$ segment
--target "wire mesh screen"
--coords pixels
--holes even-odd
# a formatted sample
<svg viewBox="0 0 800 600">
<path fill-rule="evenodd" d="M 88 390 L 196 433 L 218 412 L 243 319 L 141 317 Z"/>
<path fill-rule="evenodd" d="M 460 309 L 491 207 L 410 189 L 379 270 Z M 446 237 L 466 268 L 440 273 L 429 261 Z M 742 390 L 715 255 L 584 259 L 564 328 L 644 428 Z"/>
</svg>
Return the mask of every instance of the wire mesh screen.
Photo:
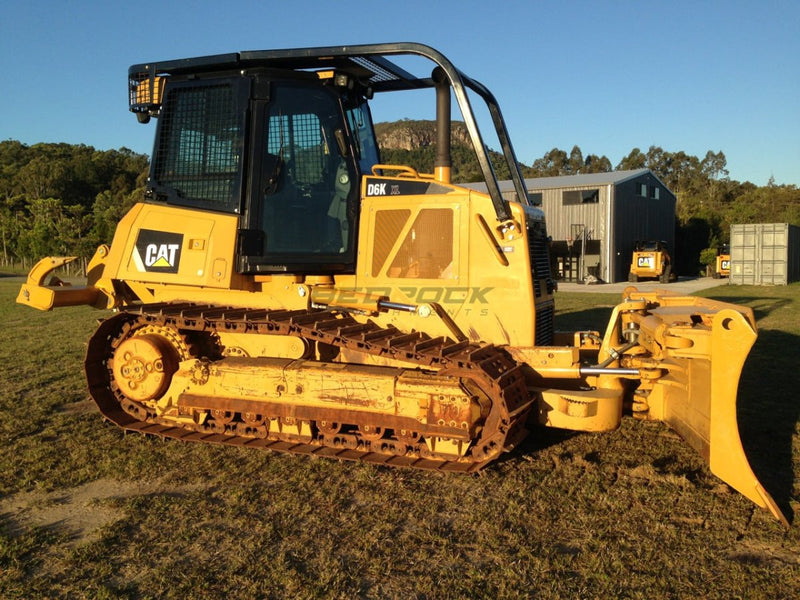
<svg viewBox="0 0 800 600">
<path fill-rule="evenodd" d="M 368 69 L 372 72 L 369 80 L 371 83 L 380 81 L 385 82 L 395 81 L 399 79 L 397 75 L 378 65 L 375 61 L 371 60 L 368 57 L 356 56 L 350 59 L 355 63 Z"/>
<path fill-rule="evenodd" d="M 229 210 L 237 205 L 236 191 L 239 177 L 240 155 L 242 144 L 241 120 L 233 90 L 230 85 L 221 85 L 173 88 L 168 94 L 162 116 L 162 132 L 156 152 L 155 173 L 158 185 L 169 188 L 175 192 L 179 198 L 206 205 L 212 208 Z"/>
<path fill-rule="evenodd" d="M 145 111 L 160 104 L 166 79 L 158 76 L 151 78 L 148 73 L 138 73 L 129 77 L 129 105 L 134 112 Z"/>
<path fill-rule="evenodd" d="M 453 277 L 453 211 L 449 209 L 423 209 L 419 213 L 415 221 L 397 252 L 388 272 L 389 277 L 440 279 L 448 279 Z"/>
<path fill-rule="evenodd" d="M 321 182 L 323 178 L 324 156 L 330 152 L 326 142 L 323 138 L 319 119 L 316 114 L 310 114 L 274 115 L 270 117 L 268 133 L 268 152 L 281 157 L 287 163 L 293 182 L 299 185 L 309 185 Z"/>
<path fill-rule="evenodd" d="M 411 214 L 411 211 L 407 209 L 395 209 L 393 210 L 381 210 L 376 212 L 375 219 L 374 250 L 373 250 L 372 273 L 372 277 L 378 277 L 382 268 L 388 257 L 391 250 L 396 243 L 397 239 Z"/>
</svg>

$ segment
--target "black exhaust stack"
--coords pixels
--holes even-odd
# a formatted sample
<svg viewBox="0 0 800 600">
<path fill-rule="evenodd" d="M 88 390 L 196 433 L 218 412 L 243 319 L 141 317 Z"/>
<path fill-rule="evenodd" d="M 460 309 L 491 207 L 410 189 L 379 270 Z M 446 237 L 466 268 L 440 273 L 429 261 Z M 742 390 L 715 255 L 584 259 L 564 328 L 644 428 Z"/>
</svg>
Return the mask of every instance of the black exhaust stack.
<svg viewBox="0 0 800 600">
<path fill-rule="evenodd" d="M 439 181 L 446 183 L 451 183 L 451 107 L 450 84 L 448 77 L 441 67 L 436 67 L 432 73 L 432 78 L 436 86 L 436 151 L 434 169 L 435 178 Z"/>
</svg>

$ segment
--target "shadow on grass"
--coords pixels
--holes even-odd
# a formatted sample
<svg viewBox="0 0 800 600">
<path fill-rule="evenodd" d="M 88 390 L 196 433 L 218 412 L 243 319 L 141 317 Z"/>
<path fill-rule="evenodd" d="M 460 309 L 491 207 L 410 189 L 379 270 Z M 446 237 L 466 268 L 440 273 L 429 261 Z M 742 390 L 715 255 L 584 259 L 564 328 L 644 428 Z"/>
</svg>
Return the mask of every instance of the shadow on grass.
<svg viewBox="0 0 800 600">
<path fill-rule="evenodd" d="M 775 311 L 792 304 L 792 300 L 785 298 L 754 298 L 751 296 L 720 296 L 708 295 L 707 298 L 714 300 L 751 307 L 753 310 L 756 320 L 759 321 L 765 318 Z"/>
<path fill-rule="evenodd" d="M 513 452 L 501 455 L 500 460 L 519 460 L 522 456 L 534 455 L 551 447 L 558 446 L 570 439 L 576 436 L 585 434 L 585 432 L 565 430 L 529 424 L 528 428 L 529 432 L 525 439 L 515 448 Z"/>
<path fill-rule="evenodd" d="M 797 388 L 797 367 L 796 350 L 800 345 L 800 336 L 774 330 L 762 330 L 745 364 L 740 380 L 737 413 L 742 444 L 755 474 L 773 497 L 789 520 L 794 522 L 790 502 L 794 480 L 792 457 L 792 441 L 800 416 L 800 401 Z"/>
</svg>

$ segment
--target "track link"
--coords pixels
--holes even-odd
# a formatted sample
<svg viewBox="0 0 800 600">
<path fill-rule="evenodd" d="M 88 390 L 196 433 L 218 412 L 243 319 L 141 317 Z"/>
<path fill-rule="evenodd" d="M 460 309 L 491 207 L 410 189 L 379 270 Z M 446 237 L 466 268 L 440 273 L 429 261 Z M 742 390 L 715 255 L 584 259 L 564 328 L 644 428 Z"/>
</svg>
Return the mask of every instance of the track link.
<svg viewBox="0 0 800 600">
<path fill-rule="evenodd" d="M 408 467 L 465 473 L 477 471 L 520 441 L 525 434 L 525 420 L 534 400 L 529 395 L 521 368 L 505 350 L 496 346 L 431 336 L 418 332 L 402 332 L 393 327 L 381 327 L 372 321 L 361 323 L 348 313 L 329 310 L 267 310 L 192 304 L 161 303 L 135 306 L 102 322 L 88 344 L 85 369 L 91 395 L 106 418 L 127 431 L 181 440 L 270 449 L 276 451 L 366 462 L 397 467 Z M 480 434 L 464 457 L 455 459 L 426 453 L 424 442 L 416 446 L 404 446 L 396 440 L 371 440 L 353 435 L 335 435 L 316 430 L 311 440 L 279 439 L 244 433 L 245 428 L 201 425 L 190 427 L 166 421 L 142 405 L 127 398 L 116 388 L 110 366 L 114 350 L 132 330 L 146 325 L 173 326 L 183 333 L 202 332 L 209 334 L 231 332 L 258 335 L 288 335 L 327 345 L 396 360 L 417 367 L 470 379 L 490 398 L 491 407 Z"/>
</svg>

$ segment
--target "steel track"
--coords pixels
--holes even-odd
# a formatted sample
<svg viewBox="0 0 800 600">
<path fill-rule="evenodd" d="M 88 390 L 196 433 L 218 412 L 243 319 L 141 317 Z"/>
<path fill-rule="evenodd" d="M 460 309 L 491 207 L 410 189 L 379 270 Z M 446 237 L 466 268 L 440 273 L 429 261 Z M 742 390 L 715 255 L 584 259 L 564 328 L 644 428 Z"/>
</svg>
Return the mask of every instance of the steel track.
<svg viewBox="0 0 800 600">
<path fill-rule="evenodd" d="M 187 441 L 269 449 L 275 451 L 359 461 L 396 467 L 407 467 L 465 473 L 477 471 L 520 441 L 525 434 L 525 420 L 534 400 L 528 393 L 521 368 L 506 351 L 493 345 L 431 337 L 421 332 L 403 332 L 391 326 L 384 329 L 371 321 L 360 323 L 349 313 L 326 310 L 265 310 L 190 304 L 160 303 L 132 307 L 102 322 L 90 340 L 85 361 L 85 369 L 91 395 L 104 417 L 127 431 Z M 480 433 L 465 456 L 456 459 L 440 456 L 422 456 L 424 448 L 405 447 L 398 456 L 398 442 L 380 444 L 357 436 L 332 436 L 316 431 L 311 442 L 242 435 L 233 427 L 186 426 L 168 422 L 143 406 L 126 398 L 115 385 L 109 364 L 115 348 L 136 329 L 145 325 L 173 326 L 183 333 L 202 332 L 210 334 L 232 332 L 256 335 L 286 335 L 400 361 L 408 365 L 471 379 L 491 399 L 491 408 Z M 342 438 L 348 447 L 341 447 Z"/>
</svg>

